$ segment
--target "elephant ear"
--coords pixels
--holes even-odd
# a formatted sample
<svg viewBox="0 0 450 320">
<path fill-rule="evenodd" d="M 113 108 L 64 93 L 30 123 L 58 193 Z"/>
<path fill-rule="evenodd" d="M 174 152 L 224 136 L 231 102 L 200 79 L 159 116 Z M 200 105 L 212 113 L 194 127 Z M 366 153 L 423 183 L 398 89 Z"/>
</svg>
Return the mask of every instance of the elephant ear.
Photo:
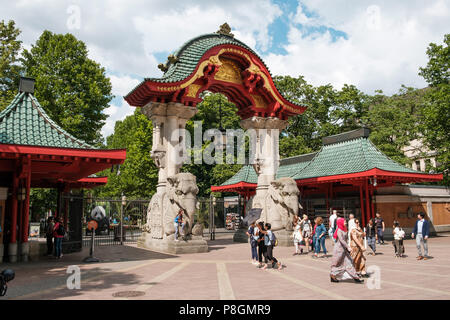
<svg viewBox="0 0 450 320">
<path fill-rule="evenodd" d="M 271 196 L 274 201 L 274 202 L 279 203 L 283 202 L 281 195 L 281 192 L 280 192 L 283 187 L 283 184 L 276 180 L 271 182 L 271 186 L 269 189 L 270 196 Z"/>
</svg>

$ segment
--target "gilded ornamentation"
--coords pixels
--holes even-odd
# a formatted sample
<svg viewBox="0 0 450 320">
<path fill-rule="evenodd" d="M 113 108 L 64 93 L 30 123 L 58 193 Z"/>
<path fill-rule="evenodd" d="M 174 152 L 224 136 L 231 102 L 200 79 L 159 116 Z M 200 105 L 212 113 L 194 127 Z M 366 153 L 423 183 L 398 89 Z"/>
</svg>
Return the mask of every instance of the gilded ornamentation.
<svg viewBox="0 0 450 320">
<path fill-rule="evenodd" d="M 231 33 L 231 27 L 226 23 L 225 23 L 221 25 L 219 29 L 216 33 L 219 34 L 226 35 L 232 37 L 234 37 L 234 34 Z"/>
<path fill-rule="evenodd" d="M 242 81 L 241 72 L 239 68 L 235 63 L 230 60 L 221 58 L 222 65 L 219 69 L 217 73 L 215 74 L 214 79 L 229 82 L 240 84 L 242 84 Z"/>
<path fill-rule="evenodd" d="M 260 109 L 266 109 L 267 107 L 267 105 L 262 97 L 258 95 L 251 95 L 255 103 L 255 108 Z"/>
<path fill-rule="evenodd" d="M 192 84 L 188 87 L 188 90 L 187 97 L 190 97 L 195 98 L 199 89 L 203 86 L 202 85 Z"/>
</svg>

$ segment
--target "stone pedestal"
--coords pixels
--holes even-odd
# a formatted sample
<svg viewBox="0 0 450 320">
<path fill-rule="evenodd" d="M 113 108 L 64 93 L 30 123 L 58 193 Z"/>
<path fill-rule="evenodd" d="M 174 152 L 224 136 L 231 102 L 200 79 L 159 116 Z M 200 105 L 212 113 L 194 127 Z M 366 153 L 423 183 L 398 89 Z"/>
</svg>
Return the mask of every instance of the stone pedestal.
<svg viewBox="0 0 450 320">
<path fill-rule="evenodd" d="M 247 231 L 247 229 L 245 229 L 241 228 L 237 230 L 233 237 L 233 241 L 236 242 L 243 243 L 247 243 L 249 242 L 249 238 L 246 233 Z"/>
<path fill-rule="evenodd" d="M 206 241 L 200 236 L 191 236 L 186 240 L 182 240 L 181 236 L 179 241 L 175 241 L 173 234 L 165 239 L 153 239 L 150 234 L 144 233 L 139 241 L 142 247 L 148 248 L 148 249 L 160 252 L 174 254 L 202 253 L 208 252 L 208 246 Z"/>
<path fill-rule="evenodd" d="M 9 262 L 13 263 L 17 262 L 18 256 L 18 244 L 16 243 L 9 243 L 8 248 L 8 250 Z"/>
<path fill-rule="evenodd" d="M 293 239 L 293 231 L 279 230 L 281 231 L 275 231 L 274 233 L 277 238 L 278 242 L 278 246 L 287 247 L 294 246 Z"/>
</svg>

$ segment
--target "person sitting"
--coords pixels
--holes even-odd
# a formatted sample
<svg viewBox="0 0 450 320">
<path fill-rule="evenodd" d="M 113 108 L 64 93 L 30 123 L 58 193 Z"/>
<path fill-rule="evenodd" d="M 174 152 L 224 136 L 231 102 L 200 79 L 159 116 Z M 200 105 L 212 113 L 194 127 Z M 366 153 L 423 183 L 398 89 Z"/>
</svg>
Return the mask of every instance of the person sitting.
<svg viewBox="0 0 450 320">
<path fill-rule="evenodd" d="M 174 220 L 175 233 L 174 237 L 175 241 L 179 241 L 178 238 L 178 234 L 180 230 L 182 232 L 180 232 L 184 237 L 184 230 L 185 224 L 183 221 L 183 211 L 184 210 L 180 209 L 177 215 Z"/>
</svg>

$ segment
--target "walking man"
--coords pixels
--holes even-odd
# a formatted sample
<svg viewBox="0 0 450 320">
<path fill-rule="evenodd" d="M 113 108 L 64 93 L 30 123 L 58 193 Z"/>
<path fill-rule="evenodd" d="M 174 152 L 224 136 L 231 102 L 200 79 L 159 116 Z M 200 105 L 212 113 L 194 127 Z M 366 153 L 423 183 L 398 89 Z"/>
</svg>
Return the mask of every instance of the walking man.
<svg viewBox="0 0 450 320">
<path fill-rule="evenodd" d="M 418 250 L 418 255 L 417 260 L 427 260 L 428 258 L 428 246 L 427 242 L 429 235 L 429 221 L 425 220 L 425 213 L 421 212 L 418 215 L 418 219 L 415 224 L 412 235 L 411 234 L 412 238 L 416 237 L 416 243 Z M 422 255 L 421 244 L 423 245 L 424 251 L 424 255 Z"/>
<path fill-rule="evenodd" d="M 385 225 L 384 221 L 381 216 L 379 212 L 376 213 L 375 224 L 377 228 L 378 244 L 383 244 L 384 246 L 384 235 Z"/>
<path fill-rule="evenodd" d="M 376 225 L 373 220 L 374 219 L 370 219 L 366 227 L 366 231 L 367 245 L 371 248 L 372 252 L 367 253 L 369 254 L 374 255 L 376 254 L 376 245 L 377 233 L 377 229 Z"/>
<path fill-rule="evenodd" d="M 331 216 L 330 214 L 329 223 L 329 235 L 333 242 L 336 242 L 333 236 L 336 230 L 336 221 L 338 217 L 337 214 L 337 210 L 333 210 Z"/>
</svg>

